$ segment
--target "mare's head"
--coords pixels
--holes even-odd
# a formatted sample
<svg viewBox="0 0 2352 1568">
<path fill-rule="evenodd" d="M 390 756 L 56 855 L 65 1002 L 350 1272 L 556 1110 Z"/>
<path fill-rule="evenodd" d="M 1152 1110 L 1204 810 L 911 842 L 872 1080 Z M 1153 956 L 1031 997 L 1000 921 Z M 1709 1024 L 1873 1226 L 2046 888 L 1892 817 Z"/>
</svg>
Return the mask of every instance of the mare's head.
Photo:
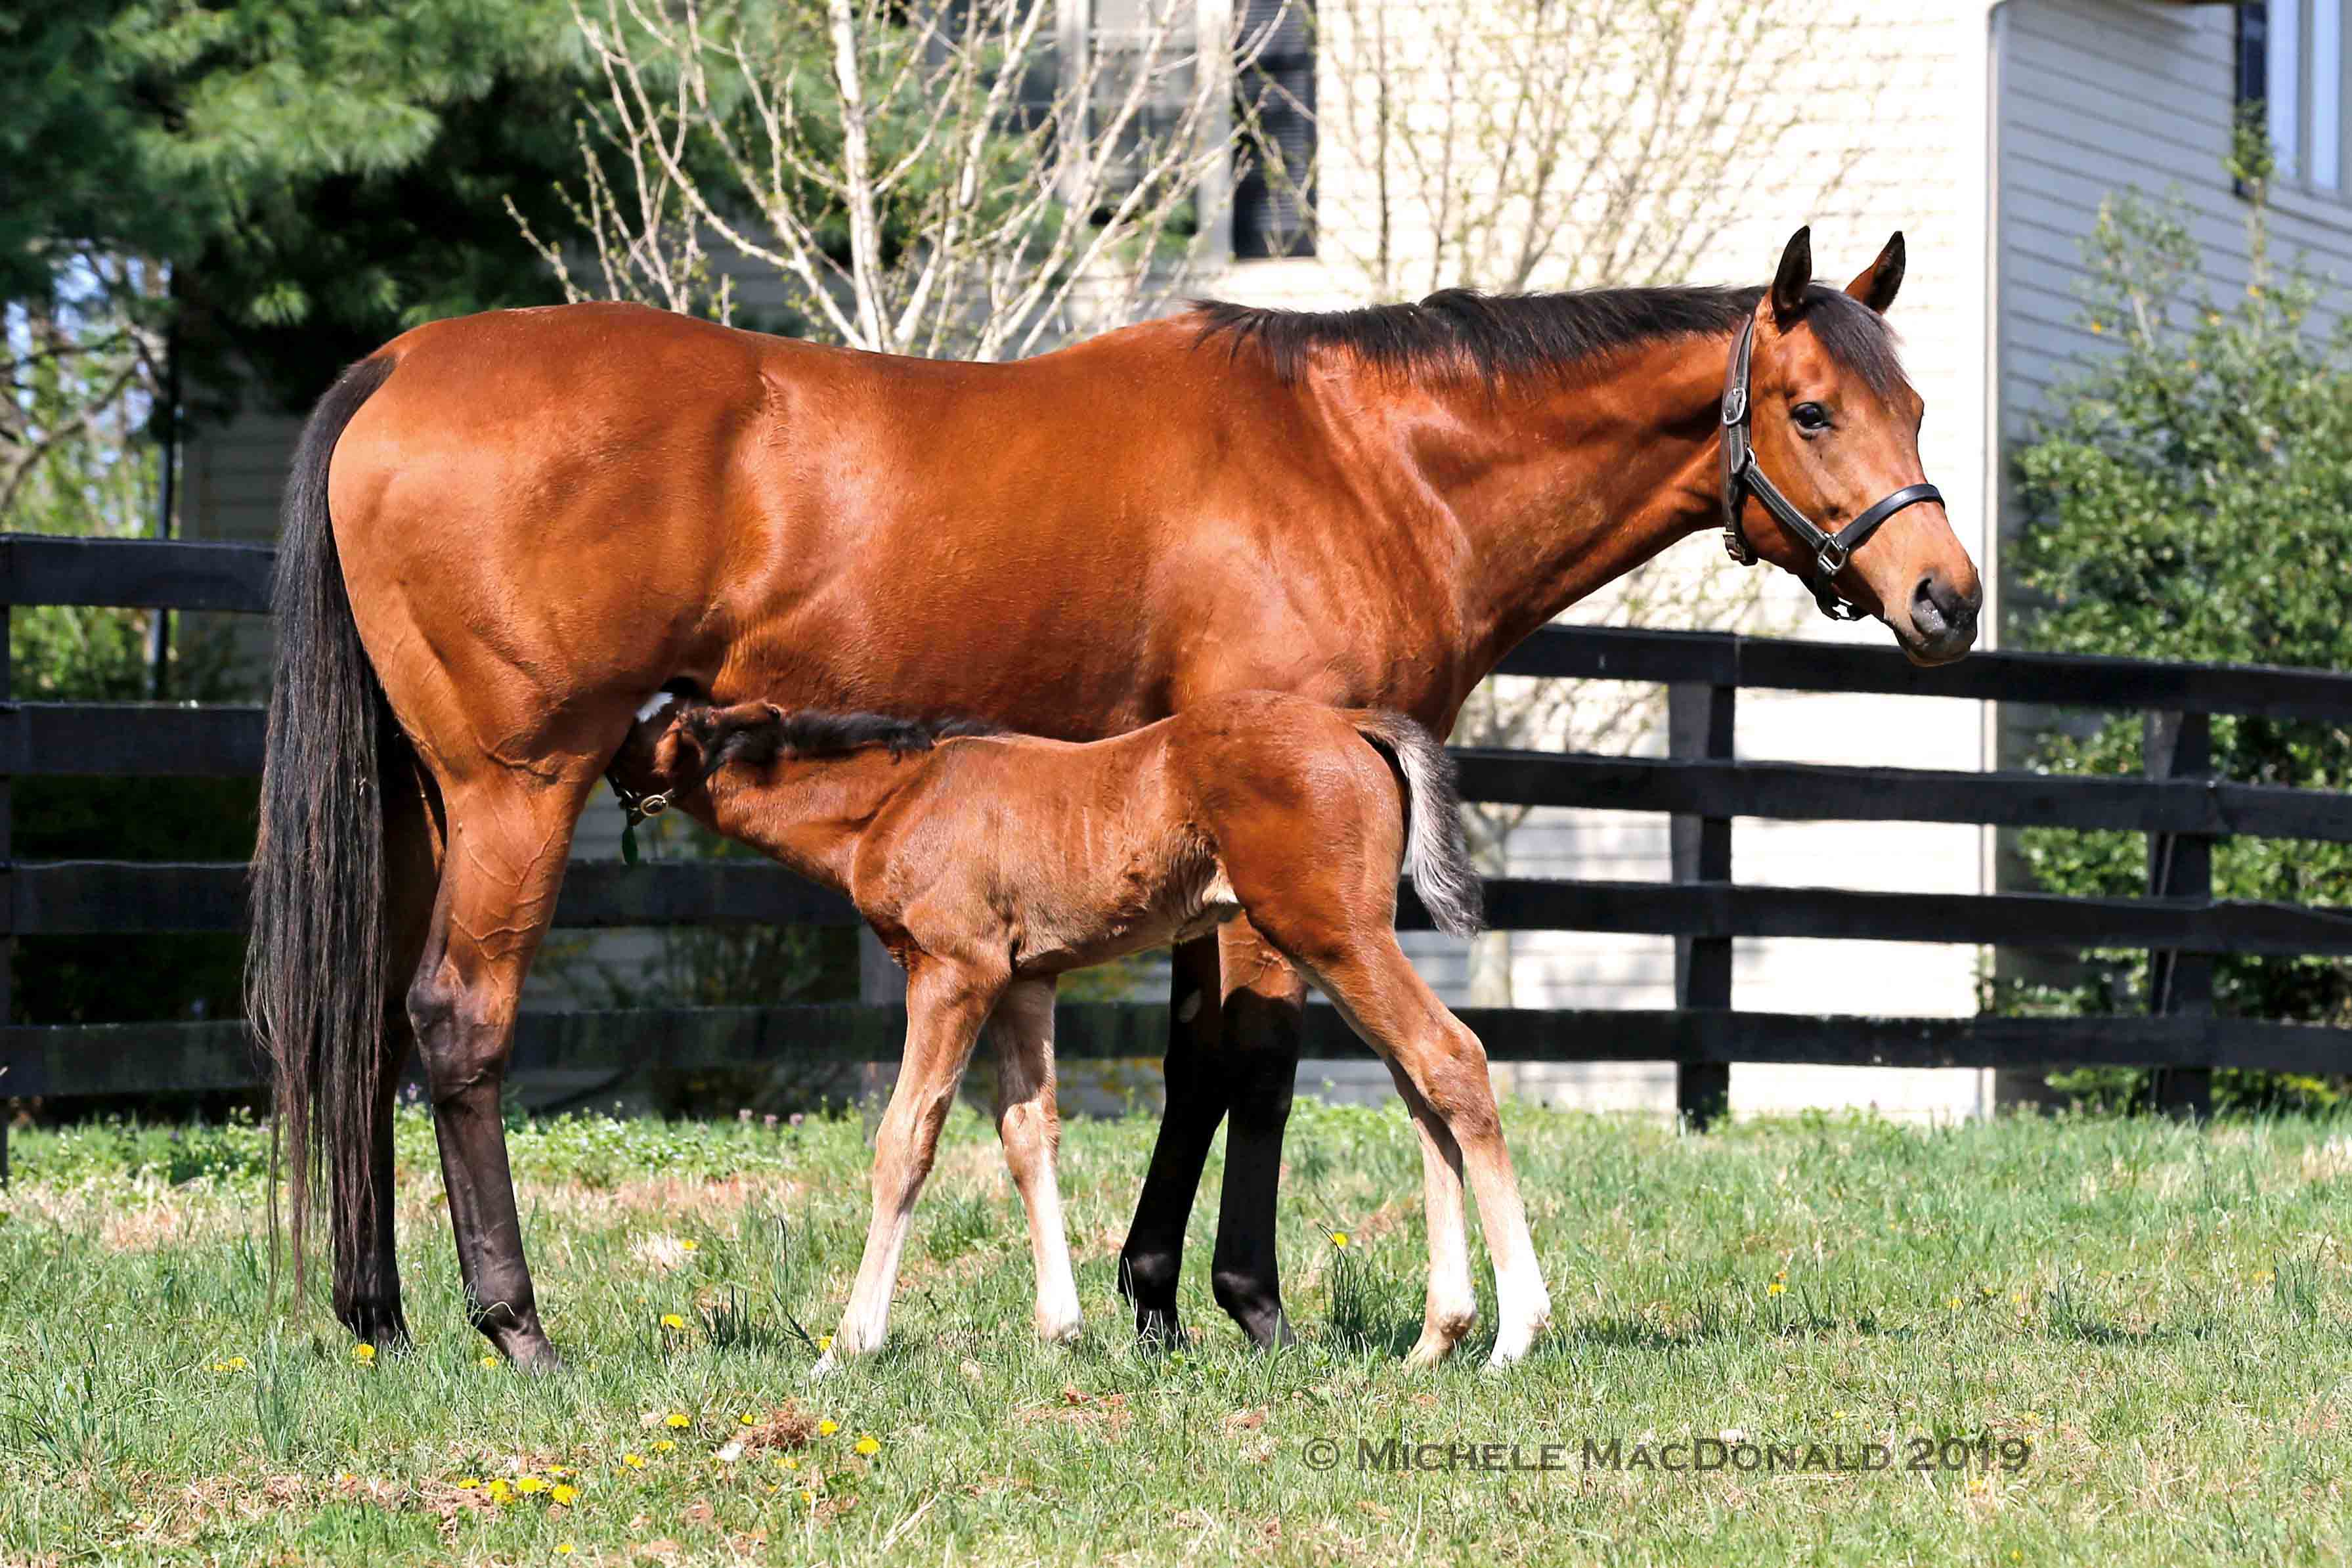
<svg viewBox="0 0 2352 1568">
<path fill-rule="evenodd" d="M 1774 280 L 1757 301 L 1748 395 L 1756 468 L 1821 530 L 1833 535 L 1889 496 L 1925 480 L 1917 440 L 1925 404 L 1902 373 L 1884 315 L 1904 279 L 1905 248 L 1900 233 L 1843 291 L 1813 285 L 1809 229 L 1800 229 L 1788 243 Z M 1937 498 L 1903 506 L 1860 542 L 1833 580 L 1837 594 L 1888 626 L 1905 652 L 1918 664 L 1939 664 L 1962 657 L 1973 644 L 1982 592 L 1978 572 Z M 1815 553 L 1751 493 L 1739 521 L 1755 554 L 1804 578 L 1814 570 Z"/>
</svg>

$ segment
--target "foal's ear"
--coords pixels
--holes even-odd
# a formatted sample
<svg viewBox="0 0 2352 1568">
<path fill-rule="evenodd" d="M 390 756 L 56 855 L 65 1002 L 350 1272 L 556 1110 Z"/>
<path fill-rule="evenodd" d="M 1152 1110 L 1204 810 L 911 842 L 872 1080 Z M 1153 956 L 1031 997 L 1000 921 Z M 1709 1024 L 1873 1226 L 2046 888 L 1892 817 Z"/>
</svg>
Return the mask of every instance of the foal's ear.
<svg viewBox="0 0 2352 1568">
<path fill-rule="evenodd" d="M 1810 243 L 1810 225 L 1798 229 L 1787 243 L 1769 294 L 1776 325 L 1784 329 L 1793 321 L 1803 307 L 1806 291 L 1811 280 L 1812 269 Z"/>
<path fill-rule="evenodd" d="M 1845 292 L 1883 315 L 1895 299 L 1906 269 L 1906 246 L 1902 231 L 1895 232 L 1874 262 L 1848 284 Z"/>
</svg>

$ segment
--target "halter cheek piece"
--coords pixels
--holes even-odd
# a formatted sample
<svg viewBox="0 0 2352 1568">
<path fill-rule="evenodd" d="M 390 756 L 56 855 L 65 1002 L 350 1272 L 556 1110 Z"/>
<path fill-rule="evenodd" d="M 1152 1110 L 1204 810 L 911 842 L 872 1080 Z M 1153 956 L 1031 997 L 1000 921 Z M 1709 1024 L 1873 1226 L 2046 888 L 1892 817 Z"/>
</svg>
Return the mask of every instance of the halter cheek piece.
<svg viewBox="0 0 2352 1568">
<path fill-rule="evenodd" d="M 1889 517 L 1916 503 L 1944 500 L 1936 485 L 1921 482 L 1896 490 L 1874 503 L 1833 536 L 1817 526 L 1774 485 L 1757 464 L 1751 440 L 1750 371 L 1755 318 L 1743 321 L 1727 368 L 1722 404 L 1722 479 L 1725 549 L 1741 565 L 1754 565 L 1759 557 L 1746 535 L 1741 519 L 1746 498 L 1752 493 L 1776 520 L 1812 552 L 1811 569 L 1801 575 L 1825 616 L 1841 620 L 1859 620 L 1868 614 L 1839 595 L 1832 581 L 1855 552 Z"/>
</svg>

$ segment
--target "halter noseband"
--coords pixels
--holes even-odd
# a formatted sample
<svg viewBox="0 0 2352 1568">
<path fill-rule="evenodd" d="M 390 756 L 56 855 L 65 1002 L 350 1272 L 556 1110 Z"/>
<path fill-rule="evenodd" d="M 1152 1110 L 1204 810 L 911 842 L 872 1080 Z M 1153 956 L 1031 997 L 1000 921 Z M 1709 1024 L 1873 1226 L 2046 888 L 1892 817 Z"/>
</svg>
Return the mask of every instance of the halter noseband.
<svg viewBox="0 0 2352 1568">
<path fill-rule="evenodd" d="M 1751 439 L 1749 384 L 1755 321 L 1751 315 L 1743 321 L 1727 368 L 1722 404 L 1723 541 L 1729 557 L 1743 565 L 1754 565 L 1759 557 L 1747 537 L 1741 520 L 1747 496 L 1752 493 L 1769 512 L 1814 555 L 1811 571 L 1801 574 L 1824 614 L 1836 620 L 1859 620 L 1868 613 L 1839 595 L 1832 581 L 1855 552 L 1890 516 L 1912 505 L 1930 500 L 1941 503 L 1944 499 L 1935 484 L 1921 482 L 1895 490 L 1867 509 L 1836 534 L 1829 534 L 1811 521 L 1764 474 L 1756 460 Z"/>
</svg>

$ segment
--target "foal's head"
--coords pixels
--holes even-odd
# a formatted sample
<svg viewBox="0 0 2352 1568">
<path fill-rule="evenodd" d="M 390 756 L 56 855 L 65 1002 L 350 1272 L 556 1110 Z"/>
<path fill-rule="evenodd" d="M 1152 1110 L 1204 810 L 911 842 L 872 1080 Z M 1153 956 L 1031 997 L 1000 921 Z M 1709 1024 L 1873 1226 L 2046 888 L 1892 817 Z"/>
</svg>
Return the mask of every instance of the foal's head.
<svg viewBox="0 0 2352 1568">
<path fill-rule="evenodd" d="M 1843 292 L 1812 285 L 1809 229 L 1800 229 L 1788 243 L 1774 280 L 1755 305 L 1753 357 L 1748 389 L 1756 467 L 1822 531 L 1833 534 L 1883 500 L 1924 479 L 1917 438 L 1925 405 L 1899 369 L 1883 317 L 1904 279 L 1906 248 L 1899 232 Z M 1834 579 L 1837 590 L 1861 609 L 1884 620 L 1906 653 L 1919 663 L 1941 663 L 1961 657 L 1973 644 L 1982 593 L 1977 568 L 1955 534 L 1940 499 L 1904 506 L 1859 545 Z M 1813 568 L 1814 553 L 1751 495 L 1740 520 L 1757 555 L 1803 577 Z"/>
</svg>

